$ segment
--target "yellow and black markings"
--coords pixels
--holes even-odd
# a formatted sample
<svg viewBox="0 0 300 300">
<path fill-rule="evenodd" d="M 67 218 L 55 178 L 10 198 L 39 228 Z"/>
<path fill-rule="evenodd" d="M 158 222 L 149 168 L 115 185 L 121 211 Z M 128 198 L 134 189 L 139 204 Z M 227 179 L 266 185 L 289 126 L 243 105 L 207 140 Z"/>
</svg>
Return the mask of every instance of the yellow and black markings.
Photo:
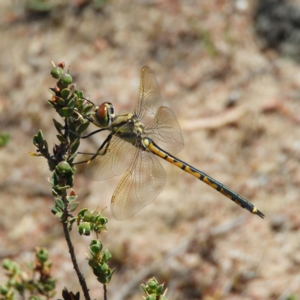
<svg viewBox="0 0 300 300">
<path fill-rule="evenodd" d="M 254 214 L 256 214 L 262 218 L 264 218 L 264 214 L 260 211 L 251 203 L 241 196 L 231 190 L 216 180 L 201 171 L 178 159 L 165 151 L 156 145 L 152 140 L 148 138 L 144 138 L 143 143 L 146 148 L 154 154 L 166 160 L 174 165 L 204 182 L 219 192 L 239 205 L 243 208 Z"/>
</svg>

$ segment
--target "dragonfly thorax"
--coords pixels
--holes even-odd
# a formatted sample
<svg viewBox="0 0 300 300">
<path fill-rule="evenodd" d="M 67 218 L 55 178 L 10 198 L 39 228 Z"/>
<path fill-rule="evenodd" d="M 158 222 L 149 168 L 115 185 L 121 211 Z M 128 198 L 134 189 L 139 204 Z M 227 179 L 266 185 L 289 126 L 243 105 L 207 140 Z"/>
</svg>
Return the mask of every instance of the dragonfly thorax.
<svg viewBox="0 0 300 300">
<path fill-rule="evenodd" d="M 145 129 L 144 125 L 138 118 L 135 114 L 131 113 L 127 114 L 117 115 L 113 121 L 110 127 L 110 129 L 115 135 L 124 140 L 139 148 L 144 148 L 142 144 L 141 140 L 145 135 Z"/>
</svg>

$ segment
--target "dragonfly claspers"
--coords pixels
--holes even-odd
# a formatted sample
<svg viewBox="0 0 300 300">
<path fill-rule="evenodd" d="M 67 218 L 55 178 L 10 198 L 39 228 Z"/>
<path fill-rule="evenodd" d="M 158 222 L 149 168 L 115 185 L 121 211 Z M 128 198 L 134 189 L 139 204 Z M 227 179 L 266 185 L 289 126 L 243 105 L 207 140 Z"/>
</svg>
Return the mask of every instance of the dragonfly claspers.
<svg viewBox="0 0 300 300">
<path fill-rule="evenodd" d="M 180 127 L 174 113 L 170 108 L 162 106 L 163 102 L 159 91 L 159 87 L 153 71 L 148 67 L 143 67 L 141 73 L 140 86 L 133 113 L 116 115 L 113 105 L 109 102 L 105 102 L 95 108 L 90 115 L 92 122 L 101 129 L 97 131 L 107 130 L 111 132 L 97 151 L 88 162 L 86 169 L 86 175 L 93 180 L 104 180 L 124 173 L 112 197 L 111 208 L 113 216 L 119 220 L 127 219 L 152 202 L 163 189 L 166 179 L 166 174 L 157 157 L 164 159 L 204 182 L 250 212 L 263 218 L 264 214 L 251 203 L 216 180 L 199 170 L 170 154 L 179 152 L 184 145 Z"/>
</svg>

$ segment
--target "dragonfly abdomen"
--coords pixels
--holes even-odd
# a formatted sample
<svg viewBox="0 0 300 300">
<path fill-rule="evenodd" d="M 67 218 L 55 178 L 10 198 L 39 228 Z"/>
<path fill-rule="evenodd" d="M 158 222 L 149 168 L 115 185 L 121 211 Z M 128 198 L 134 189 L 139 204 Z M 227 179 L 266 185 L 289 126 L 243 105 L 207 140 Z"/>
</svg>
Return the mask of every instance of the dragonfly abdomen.
<svg viewBox="0 0 300 300">
<path fill-rule="evenodd" d="M 257 209 L 254 205 L 241 196 L 231 190 L 224 185 L 219 182 L 203 172 L 180 160 L 165 151 L 158 146 L 149 138 L 144 138 L 143 143 L 146 148 L 154 154 L 166 160 L 176 166 L 180 168 L 186 172 L 199 179 L 221 193 L 225 196 L 230 199 L 243 208 L 247 209 L 250 213 L 256 214 L 262 218 L 264 217 L 264 214 Z"/>
</svg>

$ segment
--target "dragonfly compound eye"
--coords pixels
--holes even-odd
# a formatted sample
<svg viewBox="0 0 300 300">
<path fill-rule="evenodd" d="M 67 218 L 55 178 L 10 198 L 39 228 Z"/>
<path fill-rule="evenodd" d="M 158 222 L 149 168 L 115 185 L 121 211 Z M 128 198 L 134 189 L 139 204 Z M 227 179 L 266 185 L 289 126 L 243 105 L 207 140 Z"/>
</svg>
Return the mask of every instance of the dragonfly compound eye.
<svg viewBox="0 0 300 300">
<path fill-rule="evenodd" d="M 96 110 L 96 118 L 99 126 L 102 127 L 108 127 L 111 123 L 114 118 L 114 109 L 113 105 L 109 102 L 103 102 Z"/>
</svg>

